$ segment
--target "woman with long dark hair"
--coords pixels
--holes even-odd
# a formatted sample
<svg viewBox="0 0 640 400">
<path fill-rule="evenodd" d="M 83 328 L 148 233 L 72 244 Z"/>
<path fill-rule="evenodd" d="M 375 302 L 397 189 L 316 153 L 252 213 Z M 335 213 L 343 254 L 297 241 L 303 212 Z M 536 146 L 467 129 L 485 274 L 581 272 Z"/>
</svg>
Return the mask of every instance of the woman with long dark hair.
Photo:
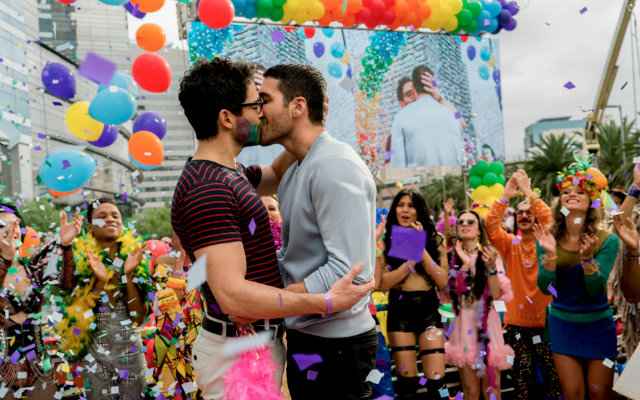
<svg viewBox="0 0 640 400">
<path fill-rule="evenodd" d="M 614 372 L 612 366 L 617 354 L 616 330 L 607 298 L 607 281 L 619 251 L 619 240 L 617 236 L 600 228 L 601 213 L 600 204 L 601 191 L 607 188 L 606 178 L 587 162 L 579 160 L 559 174 L 556 187 L 560 193 L 560 198 L 555 210 L 555 225 L 551 231 L 546 227 L 536 226 L 537 247 L 539 262 L 538 285 L 542 291 L 555 297 L 549 307 L 548 322 L 551 347 L 565 400 L 583 400 L 586 393 L 591 400 L 611 399 Z"/>
<path fill-rule="evenodd" d="M 500 370 L 510 368 L 513 363 L 513 350 L 504 343 L 501 322 L 495 308 L 504 308 L 504 302 L 509 301 L 512 296 L 511 288 L 496 250 L 488 245 L 482 220 L 476 212 L 467 209 L 457 216 L 456 243 L 450 259 L 449 291 L 456 317 L 453 323 L 452 333 L 446 345 L 446 353 L 448 361 L 459 368 L 465 400 L 479 400 L 482 393 L 484 399 L 500 399 Z M 497 306 L 500 300 L 502 307 Z"/>
<path fill-rule="evenodd" d="M 446 287 L 447 277 L 447 257 L 442 238 L 437 234 L 434 224 L 430 217 L 430 211 L 423 197 L 417 192 L 410 190 L 402 190 L 394 197 L 386 223 L 386 232 L 383 239 L 384 244 L 383 255 L 377 264 L 378 289 L 390 290 L 387 323 L 387 327 L 392 355 L 395 362 L 397 379 L 395 390 L 398 399 L 440 399 L 446 388 L 443 383 L 445 366 L 444 359 L 444 339 L 441 329 L 441 318 L 438 312 L 439 300 L 436 289 Z M 425 231 L 427 238 L 421 262 L 407 261 L 389 255 L 392 239 L 391 234 L 393 225 Z M 424 394 L 418 378 L 416 349 L 421 360 L 428 393 Z"/>
</svg>

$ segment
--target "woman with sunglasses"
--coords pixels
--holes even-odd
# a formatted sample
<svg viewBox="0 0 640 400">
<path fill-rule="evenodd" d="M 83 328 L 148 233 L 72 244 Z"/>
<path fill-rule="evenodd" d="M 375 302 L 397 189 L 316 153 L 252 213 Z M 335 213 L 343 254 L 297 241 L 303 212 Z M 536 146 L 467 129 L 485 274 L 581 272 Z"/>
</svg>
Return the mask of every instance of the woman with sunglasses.
<svg viewBox="0 0 640 400">
<path fill-rule="evenodd" d="M 586 160 L 578 160 L 558 175 L 556 188 L 561 196 L 555 210 L 555 225 L 551 231 L 539 224 L 535 228 L 539 264 L 538 285 L 542 291 L 555 297 L 548 310 L 548 328 L 553 356 L 565 400 L 583 400 L 586 393 L 591 400 L 611 399 L 614 373 L 612 366 L 617 354 L 616 330 L 607 298 L 607 281 L 618 254 L 620 242 L 617 236 L 602 229 L 600 225 L 601 218 L 600 197 L 607 185 L 606 178 Z"/>
<path fill-rule="evenodd" d="M 410 190 L 402 190 L 393 198 L 386 224 L 386 232 L 383 237 L 384 247 L 382 255 L 377 264 L 378 274 L 381 278 L 377 289 L 390 290 L 387 323 L 387 327 L 391 350 L 396 367 L 397 380 L 395 390 L 398 399 L 441 399 L 447 390 L 443 382 L 445 366 L 444 353 L 444 339 L 441 329 L 441 318 L 438 312 L 439 302 L 437 288 L 445 288 L 447 280 L 447 257 L 442 238 L 438 235 L 430 216 L 430 211 L 423 197 L 417 192 Z M 421 262 L 406 261 L 389 255 L 392 240 L 391 235 L 393 225 L 426 231 L 427 239 Z M 416 350 L 418 348 L 427 385 L 421 385 L 418 379 Z M 427 393 L 421 388 L 427 387 Z"/>
<path fill-rule="evenodd" d="M 504 344 L 501 322 L 496 310 L 504 311 L 504 302 L 509 301 L 512 296 L 509 280 L 504 273 L 501 261 L 496 250 L 488 245 L 482 221 L 476 212 L 468 210 L 460 213 L 457 220 L 457 240 L 450 260 L 449 291 L 456 316 L 453 325 L 450 338 L 446 345 L 446 353 L 448 361 L 459 368 L 465 400 L 479 400 L 482 392 L 483 399 L 500 399 L 500 371 L 512 367 L 514 354 L 512 349 Z"/>
</svg>

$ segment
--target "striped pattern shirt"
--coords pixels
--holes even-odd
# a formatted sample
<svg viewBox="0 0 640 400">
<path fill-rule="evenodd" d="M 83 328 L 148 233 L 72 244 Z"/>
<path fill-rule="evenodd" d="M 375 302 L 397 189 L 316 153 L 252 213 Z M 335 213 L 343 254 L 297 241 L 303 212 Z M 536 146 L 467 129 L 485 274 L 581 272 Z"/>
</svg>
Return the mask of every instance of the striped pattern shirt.
<svg viewBox="0 0 640 400">
<path fill-rule="evenodd" d="M 184 169 L 175 189 L 172 206 L 172 225 L 190 259 L 195 262 L 194 252 L 209 246 L 240 241 L 244 249 L 247 267 L 245 279 L 281 288 L 282 282 L 278 267 L 275 247 L 270 227 L 268 214 L 256 190 L 262 176 L 261 167 L 255 166 L 247 168 L 238 163 L 238 169 L 234 170 L 208 160 L 189 160 Z M 218 306 L 208 284 L 204 283 L 201 290 L 207 302 L 209 314 L 227 320 Z"/>
</svg>

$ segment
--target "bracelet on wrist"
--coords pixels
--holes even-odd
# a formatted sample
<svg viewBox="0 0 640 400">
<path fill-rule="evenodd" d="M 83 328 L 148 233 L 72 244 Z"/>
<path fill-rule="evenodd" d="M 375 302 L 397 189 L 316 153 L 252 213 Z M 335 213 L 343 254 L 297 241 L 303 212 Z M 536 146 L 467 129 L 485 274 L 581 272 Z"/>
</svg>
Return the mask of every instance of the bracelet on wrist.
<svg viewBox="0 0 640 400">
<path fill-rule="evenodd" d="M 640 187 L 639 187 L 634 183 L 635 184 L 631 184 L 628 189 L 627 194 L 637 200 L 640 198 Z"/>
<path fill-rule="evenodd" d="M 329 293 L 325 293 L 324 298 L 325 301 L 326 315 L 330 315 L 333 314 L 333 305 L 330 294 Z"/>
<path fill-rule="evenodd" d="M 507 206 L 509 205 L 509 199 L 507 197 L 503 196 L 497 201 L 501 204 Z"/>
</svg>

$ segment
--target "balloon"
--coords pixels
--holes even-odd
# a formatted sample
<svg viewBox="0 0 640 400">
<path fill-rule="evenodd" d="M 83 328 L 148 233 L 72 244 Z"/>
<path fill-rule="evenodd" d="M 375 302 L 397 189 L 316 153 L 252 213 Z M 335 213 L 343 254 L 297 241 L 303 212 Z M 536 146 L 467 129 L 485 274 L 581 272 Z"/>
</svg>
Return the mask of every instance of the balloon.
<svg viewBox="0 0 640 400">
<path fill-rule="evenodd" d="M 490 60 L 491 56 L 491 52 L 489 48 L 487 47 L 483 47 L 481 50 L 480 54 L 480 58 L 485 62 Z"/>
<path fill-rule="evenodd" d="M 469 59 L 469 60 L 473 61 L 475 59 L 476 55 L 476 48 L 472 45 L 470 45 L 467 49 L 467 55 Z"/>
<path fill-rule="evenodd" d="M 501 26 L 503 26 L 509 23 L 513 18 L 511 14 L 508 10 L 504 9 L 502 9 L 498 16 L 498 20 Z"/>
<path fill-rule="evenodd" d="M 482 10 L 479 16 L 477 16 L 477 22 L 480 30 L 483 31 L 487 31 L 491 24 L 491 17 L 487 11 L 483 10 Z"/>
<path fill-rule="evenodd" d="M 459 22 L 459 26 L 463 28 L 463 29 L 469 26 L 473 18 L 473 15 L 470 10 L 466 9 L 463 9 L 457 16 Z"/>
<path fill-rule="evenodd" d="M 96 168 L 96 161 L 88 155 L 82 152 L 75 150 L 59 150 L 48 155 L 42 164 L 38 175 L 41 181 L 46 187 L 55 191 L 64 192 L 71 192 L 83 186 L 90 180 L 94 173 Z"/>
<path fill-rule="evenodd" d="M 58 2 L 62 4 L 67 5 L 73 4 L 76 0 L 58 0 Z"/>
<path fill-rule="evenodd" d="M 323 56 L 325 51 L 325 47 L 323 43 L 321 42 L 316 42 L 313 47 L 313 51 L 315 55 L 317 58 L 321 58 Z"/>
<path fill-rule="evenodd" d="M 138 162 L 130 157 L 130 161 L 132 165 L 136 168 L 141 170 L 148 171 L 154 170 L 159 167 L 154 165 L 152 166 L 143 164 Z"/>
<path fill-rule="evenodd" d="M 482 160 L 480 160 L 470 169 L 470 174 L 473 175 L 477 176 L 481 178 L 488 172 L 489 165 L 486 161 Z"/>
<path fill-rule="evenodd" d="M 79 193 L 81 189 L 77 189 L 73 191 L 69 192 L 63 192 L 55 191 L 51 189 L 49 189 L 47 190 L 50 195 L 55 198 L 59 198 L 68 196 L 73 195 Z"/>
<path fill-rule="evenodd" d="M 200 0 L 198 8 L 198 14 L 201 21 L 210 28 L 215 29 L 220 29 L 228 27 L 231 23 L 235 15 L 234 7 L 231 0 Z"/>
<path fill-rule="evenodd" d="M 450 11 L 452 15 L 456 15 L 456 14 L 460 13 L 463 8 L 463 1 L 461 0 L 449 0 L 448 4 L 449 8 Z"/>
<path fill-rule="evenodd" d="M 129 93 L 118 87 L 113 86 L 108 89 L 99 92 L 92 101 L 89 108 L 89 113 L 91 117 L 105 124 L 119 125 L 131 119 L 135 113 L 136 105 L 135 99 Z"/>
<path fill-rule="evenodd" d="M 506 182 L 506 180 L 505 176 L 501 174 L 501 175 L 498 176 L 498 184 L 504 185 Z"/>
<path fill-rule="evenodd" d="M 479 203 L 484 204 L 486 201 L 491 195 L 490 189 L 488 187 L 484 186 L 480 186 L 473 190 L 471 197 L 474 201 Z"/>
<path fill-rule="evenodd" d="M 152 23 L 145 23 L 139 27 L 136 33 L 136 41 L 139 47 L 147 51 L 154 52 L 164 48 L 166 41 L 166 36 L 164 30 L 160 25 Z"/>
<path fill-rule="evenodd" d="M 483 0 L 483 8 L 488 12 L 490 16 L 494 18 L 498 16 L 502 10 L 502 6 L 498 0 Z"/>
<path fill-rule="evenodd" d="M 94 141 L 98 139 L 102 133 L 103 129 L 103 124 L 99 121 L 96 120 L 89 115 L 89 102 L 83 101 L 75 103 L 68 108 L 65 114 L 65 123 L 68 130 L 76 137 L 81 140 L 90 141 Z"/>
<path fill-rule="evenodd" d="M 310 39 L 314 37 L 316 32 L 315 28 L 309 27 L 305 27 L 303 31 L 306 38 Z"/>
<path fill-rule="evenodd" d="M 499 30 L 500 27 L 497 18 L 491 18 L 487 21 L 489 21 L 489 25 L 484 29 L 488 32 L 495 33 Z"/>
<path fill-rule="evenodd" d="M 129 140 L 128 146 L 129 154 L 133 160 L 145 166 L 153 167 L 160 166 L 164 158 L 164 151 L 162 143 L 158 137 L 154 133 L 147 131 L 140 131 L 133 134 Z"/>
<path fill-rule="evenodd" d="M 131 95 L 136 96 L 139 94 L 139 88 L 130 75 L 119 71 L 117 71 L 114 75 L 109 85 L 99 85 L 99 91 L 105 90 L 112 86 L 118 87 L 130 93 Z"/>
<path fill-rule="evenodd" d="M 43 69 L 41 75 L 42 82 L 47 92 L 57 97 L 67 100 L 72 99 L 76 93 L 76 82 L 74 76 L 66 66 L 62 64 L 53 62 L 48 62 Z"/>
<path fill-rule="evenodd" d="M 102 133 L 98 140 L 94 141 L 88 141 L 91 145 L 102 148 L 107 147 L 113 144 L 117 140 L 118 134 L 118 127 L 113 125 L 105 125 Z"/>
<path fill-rule="evenodd" d="M 153 133 L 161 140 L 165 137 L 167 129 L 167 124 L 166 120 L 158 114 L 154 112 L 144 112 L 138 116 L 135 120 L 133 124 L 133 132 L 148 131 Z"/>
<path fill-rule="evenodd" d="M 479 74 L 481 79 L 484 80 L 488 80 L 490 77 L 490 73 L 489 68 L 485 65 L 481 65 L 479 68 Z"/>
<path fill-rule="evenodd" d="M 516 16 L 518 13 L 520 9 L 520 8 L 516 1 L 512 1 L 508 3 L 507 3 L 505 7 L 503 8 L 506 9 L 511 15 L 512 16 Z"/>
<path fill-rule="evenodd" d="M 20 257 L 28 257 L 32 256 L 34 251 L 40 246 L 41 242 L 40 237 L 34 229 L 30 227 L 26 227 L 23 239 L 22 240 L 22 244 L 19 250 Z"/>
<path fill-rule="evenodd" d="M 132 74 L 134 79 L 141 88 L 153 93 L 162 93 L 167 91 L 171 85 L 172 75 L 171 68 L 165 59 L 158 55 L 153 53 L 143 53 L 134 60 L 132 67 Z"/>
<path fill-rule="evenodd" d="M 331 47 L 331 53 L 334 58 L 340 59 L 344 56 L 345 52 L 345 48 L 342 42 L 335 42 Z"/>
<path fill-rule="evenodd" d="M 470 186 L 474 189 L 482 185 L 482 180 L 480 177 L 476 176 L 471 176 L 470 179 Z"/>
<path fill-rule="evenodd" d="M 130 0 L 131 3 L 138 8 L 141 12 L 148 13 L 156 12 L 162 8 L 166 0 Z"/>
<path fill-rule="evenodd" d="M 342 74 L 343 74 L 341 65 L 340 64 L 336 62 L 331 62 L 328 67 L 329 73 L 334 78 L 338 79 L 342 78 Z"/>
<path fill-rule="evenodd" d="M 482 10 L 482 5 L 479 1 L 475 0 L 471 0 L 467 2 L 467 8 L 472 14 L 474 18 L 477 18 L 480 14 Z"/>
<path fill-rule="evenodd" d="M 498 178 L 496 174 L 492 172 L 488 172 L 490 173 L 485 174 L 482 181 L 483 185 L 488 186 L 492 186 L 498 182 Z"/>
<path fill-rule="evenodd" d="M 329 38 L 333 37 L 335 30 L 331 28 L 324 28 L 323 27 L 322 32 L 327 38 Z"/>
<path fill-rule="evenodd" d="M 146 247 L 151 253 L 152 258 L 155 259 L 161 256 L 168 254 L 171 250 L 168 244 L 161 240 L 157 240 L 153 239 L 155 240 L 150 240 L 146 242 Z"/>
<path fill-rule="evenodd" d="M 508 31 L 513 31 L 517 26 L 517 21 L 513 18 L 511 18 L 508 22 L 508 23 L 503 26 L 504 29 Z"/>
<path fill-rule="evenodd" d="M 488 171 L 493 173 L 496 175 L 503 175 L 505 170 L 502 162 L 496 161 L 497 162 L 492 162 L 489 166 Z"/>
<path fill-rule="evenodd" d="M 114 6 L 118 6 L 122 5 L 128 1 L 129 0 L 100 0 L 101 2 L 105 4 Z"/>
</svg>

